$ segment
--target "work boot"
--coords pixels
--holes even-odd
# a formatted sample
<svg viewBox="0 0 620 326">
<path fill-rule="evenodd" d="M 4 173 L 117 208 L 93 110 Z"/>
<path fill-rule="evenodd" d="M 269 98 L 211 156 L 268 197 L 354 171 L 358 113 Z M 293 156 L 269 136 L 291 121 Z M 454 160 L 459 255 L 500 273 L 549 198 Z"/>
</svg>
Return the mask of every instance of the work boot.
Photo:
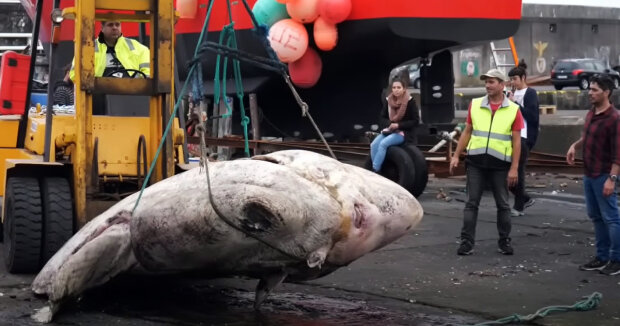
<svg viewBox="0 0 620 326">
<path fill-rule="evenodd" d="M 579 269 L 584 271 L 601 270 L 610 262 L 606 261 L 602 261 L 597 258 L 596 258 L 591 261 L 587 263 L 580 266 L 579 265 Z"/>
<path fill-rule="evenodd" d="M 457 254 L 460 255 L 471 255 L 473 252 L 473 245 L 469 240 L 463 239 L 462 238 L 461 243 L 457 251 Z"/>
<path fill-rule="evenodd" d="M 611 276 L 620 274 L 620 261 L 611 261 L 600 270 L 601 275 L 602 274 L 609 275 Z"/>
<path fill-rule="evenodd" d="M 504 255 L 513 255 L 514 253 L 513 247 L 511 245 L 511 239 L 509 238 L 504 238 L 506 239 L 500 239 L 498 242 L 499 247 L 497 251 Z"/>
</svg>

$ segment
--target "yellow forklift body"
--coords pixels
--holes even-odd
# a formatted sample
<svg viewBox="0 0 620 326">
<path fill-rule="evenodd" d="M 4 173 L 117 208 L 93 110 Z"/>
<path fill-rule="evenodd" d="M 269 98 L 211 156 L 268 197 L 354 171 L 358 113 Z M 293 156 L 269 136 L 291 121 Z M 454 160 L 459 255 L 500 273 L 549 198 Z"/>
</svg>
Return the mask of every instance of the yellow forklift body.
<svg viewBox="0 0 620 326">
<path fill-rule="evenodd" d="M 0 148 L 0 196 L 4 197 L 5 188 L 7 172 L 10 168 L 14 167 L 16 163 L 15 160 L 26 160 L 34 162 L 40 162 L 43 160 L 41 158 L 26 151 L 27 150 L 16 148 Z"/>
<path fill-rule="evenodd" d="M 19 122 L 19 119 L 16 119 L 11 116 L 8 117 L 0 116 L 0 148 L 15 148 L 17 143 Z"/>
</svg>

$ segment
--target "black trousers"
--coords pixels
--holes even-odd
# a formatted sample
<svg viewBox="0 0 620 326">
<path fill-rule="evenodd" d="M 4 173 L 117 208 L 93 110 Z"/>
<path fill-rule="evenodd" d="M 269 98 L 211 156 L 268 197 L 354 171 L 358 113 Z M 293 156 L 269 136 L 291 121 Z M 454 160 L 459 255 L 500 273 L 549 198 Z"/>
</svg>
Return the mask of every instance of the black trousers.
<svg viewBox="0 0 620 326">
<path fill-rule="evenodd" d="M 525 192 L 525 168 L 529 154 L 530 150 L 525 138 L 521 138 L 521 150 L 519 162 L 518 173 L 518 182 L 514 187 L 510 189 L 511 192 L 515 197 L 513 209 L 523 212 L 525 203 L 529 201 L 532 198 Z"/>
<path fill-rule="evenodd" d="M 465 206 L 463 226 L 461 232 L 461 239 L 467 240 L 475 244 L 475 233 L 477 221 L 479 204 L 485 187 L 488 181 L 493 193 L 497 208 L 497 227 L 500 240 L 509 238 L 511 230 L 510 207 L 508 200 L 508 193 L 507 180 L 508 170 L 496 170 L 480 168 L 470 164 L 467 165 L 467 189 L 468 199 Z"/>
</svg>

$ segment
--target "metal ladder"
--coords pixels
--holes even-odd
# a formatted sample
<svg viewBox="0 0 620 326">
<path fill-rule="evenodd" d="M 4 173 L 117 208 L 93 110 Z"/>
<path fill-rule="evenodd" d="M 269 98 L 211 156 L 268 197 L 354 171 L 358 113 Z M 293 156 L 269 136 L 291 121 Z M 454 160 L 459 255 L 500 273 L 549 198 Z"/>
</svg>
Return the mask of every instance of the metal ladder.
<svg viewBox="0 0 620 326">
<path fill-rule="evenodd" d="M 506 74 L 506 67 L 513 67 L 518 65 L 519 61 L 518 55 L 514 41 L 513 37 L 511 37 L 506 40 L 490 42 L 490 46 L 494 63 L 496 68 L 501 70 Z M 498 53 L 510 53 L 514 61 L 514 64 L 508 61 L 502 62 Z M 502 43 L 499 47 L 495 43 Z"/>
</svg>

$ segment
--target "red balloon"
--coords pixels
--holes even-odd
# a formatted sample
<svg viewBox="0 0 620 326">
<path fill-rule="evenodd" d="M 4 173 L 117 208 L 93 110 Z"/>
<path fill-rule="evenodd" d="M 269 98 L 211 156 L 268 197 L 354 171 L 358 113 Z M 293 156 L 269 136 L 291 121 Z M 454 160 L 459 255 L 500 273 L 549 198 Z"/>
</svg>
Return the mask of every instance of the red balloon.
<svg viewBox="0 0 620 326">
<path fill-rule="evenodd" d="M 302 57 L 298 60 L 289 64 L 289 72 L 292 82 L 297 86 L 301 88 L 311 88 L 317 83 L 321 75 L 322 69 L 322 61 L 318 53 L 312 48 L 308 48 Z"/>
<path fill-rule="evenodd" d="M 341 22 L 345 20 L 351 12 L 352 6 L 351 0 L 320 0 L 319 5 L 319 10 L 320 16 L 328 22 L 332 24 L 336 24 Z"/>
</svg>

